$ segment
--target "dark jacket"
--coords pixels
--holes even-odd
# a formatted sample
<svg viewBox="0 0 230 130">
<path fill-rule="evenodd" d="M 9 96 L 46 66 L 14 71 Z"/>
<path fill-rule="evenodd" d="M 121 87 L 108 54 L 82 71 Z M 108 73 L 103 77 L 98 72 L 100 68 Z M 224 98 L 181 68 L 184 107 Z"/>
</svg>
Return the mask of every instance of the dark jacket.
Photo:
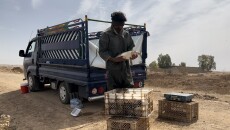
<svg viewBox="0 0 230 130">
<path fill-rule="evenodd" d="M 131 74 L 129 63 L 129 61 L 117 62 L 115 63 L 107 59 L 110 57 L 115 57 L 119 55 L 124 52 L 132 50 L 133 46 L 134 48 L 134 43 L 130 35 L 125 31 L 124 30 L 119 34 L 111 27 L 110 27 L 103 33 L 99 41 L 99 54 L 103 60 L 104 59 L 106 62 L 106 66 L 108 77 L 107 83 L 108 89 L 109 90 L 116 88 L 123 88 L 132 87 L 133 85 L 133 80 Z"/>
<path fill-rule="evenodd" d="M 111 69 L 115 69 L 120 70 L 122 65 L 123 67 L 125 64 L 125 62 L 116 63 L 110 62 L 112 61 L 107 61 L 109 57 L 115 57 L 124 52 L 132 50 L 134 46 L 135 46 L 133 41 L 129 33 L 124 30 L 119 34 L 111 27 L 110 27 L 103 33 L 99 41 L 99 54 L 103 60 L 104 59 L 106 62 L 106 69 L 110 70 Z"/>
</svg>

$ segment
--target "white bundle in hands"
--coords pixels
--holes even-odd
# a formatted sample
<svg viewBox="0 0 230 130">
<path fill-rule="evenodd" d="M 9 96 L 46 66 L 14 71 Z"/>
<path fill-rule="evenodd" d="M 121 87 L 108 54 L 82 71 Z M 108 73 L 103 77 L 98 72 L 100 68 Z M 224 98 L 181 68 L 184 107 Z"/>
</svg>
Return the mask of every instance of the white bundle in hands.
<svg viewBox="0 0 230 130">
<path fill-rule="evenodd" d="M 139 54 L 139 55 L 141 54 L 137 52 L 135 51 L 128 51 L 123 53 L 119 55 L 118 56 L 118 57 L 122 56 L 123 58 L 128 60 L 131 59 L 132 55 L 138 55 Z"/>
</svg>

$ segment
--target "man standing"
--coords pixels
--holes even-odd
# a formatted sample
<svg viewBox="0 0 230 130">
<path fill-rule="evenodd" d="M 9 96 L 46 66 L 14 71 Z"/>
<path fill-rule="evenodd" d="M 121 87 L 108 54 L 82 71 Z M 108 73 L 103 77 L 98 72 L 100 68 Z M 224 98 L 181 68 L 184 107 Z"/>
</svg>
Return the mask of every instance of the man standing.
<svg viewBox="0 0 230 130">
<path fill-rule="evenodd" d="M 131 37 L 128 32 L 126 32 L 123 28 L 124 25 L 127 20 L 123 12 L 113 12 L 111 15 L 112 24 L 111 25 L 102 35 L 99 41 L 99 54 L 104 61 L 105 59 L 108 78 L 107 84 L 108 90 L 110 90 L 116 88 L 126 88 L 133 87 L 133 80 L 130 71 L 129 61 L 121 56 L 118 56 L 121 54 L 128 51 L 132 50 L 135 45 Z M 137 54 L 134 53 L 131 58 L 132 59 L 133 59 L 137 58 Z"/>
</svg>

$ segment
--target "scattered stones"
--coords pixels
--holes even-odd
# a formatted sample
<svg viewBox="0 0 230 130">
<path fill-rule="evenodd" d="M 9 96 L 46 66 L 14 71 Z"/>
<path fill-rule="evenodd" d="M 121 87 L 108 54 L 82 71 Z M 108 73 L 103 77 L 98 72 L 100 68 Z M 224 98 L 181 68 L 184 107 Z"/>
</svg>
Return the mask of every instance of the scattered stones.
<svg viewBox="0 0 230 130">
<path fill-rule="evenodd" d="M 2 114 L 0 117 L 0 129 L 7 129 L 10 125 L 10 116 L 8 115 Z"/>
</svg>

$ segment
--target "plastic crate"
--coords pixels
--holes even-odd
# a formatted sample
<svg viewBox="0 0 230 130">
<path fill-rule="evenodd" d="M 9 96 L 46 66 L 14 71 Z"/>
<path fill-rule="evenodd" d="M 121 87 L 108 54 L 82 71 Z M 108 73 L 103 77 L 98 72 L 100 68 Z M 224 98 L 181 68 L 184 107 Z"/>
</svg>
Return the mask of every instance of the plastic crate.
<svg viewBox="0 0 230 130">
<path fill-rule="evenodd" d="M 116 89 L 109 91 L 105 93 L 105 113 L 106 115 L 117 116 L 136 117 L 147 117 L 152 113 L 153 109 L 153 89 L 139 88 L 132 89 L 134 88 L 130 88 L 128 89 Z"/>
<path fill-rule="evenodd" d="M 159 118 L 161 118 L 173 120 L 185 122 L 193 122 L 198 120 L 198 103 L 196 102 L 185 103 L 181 102 L 170 101 L 163 99 L 164 100 L 159 100 L 159 108 L 158 113 Z"/>
<path fill-rule="evenodd" d="M 107 120 L 107 130 L 149 130 L 149 118 L 135 118 L 119 117 L 112 117 Z"/>
<path fill-rule="evenodd" d="M 193 94 L 179 93 L 171 92 L 173 93 L 168 93 L 164 94 L 164 97 L 168 100 L 172 101 L 187 102 L 191 102 L 193 97 Z"/>
</svg>

